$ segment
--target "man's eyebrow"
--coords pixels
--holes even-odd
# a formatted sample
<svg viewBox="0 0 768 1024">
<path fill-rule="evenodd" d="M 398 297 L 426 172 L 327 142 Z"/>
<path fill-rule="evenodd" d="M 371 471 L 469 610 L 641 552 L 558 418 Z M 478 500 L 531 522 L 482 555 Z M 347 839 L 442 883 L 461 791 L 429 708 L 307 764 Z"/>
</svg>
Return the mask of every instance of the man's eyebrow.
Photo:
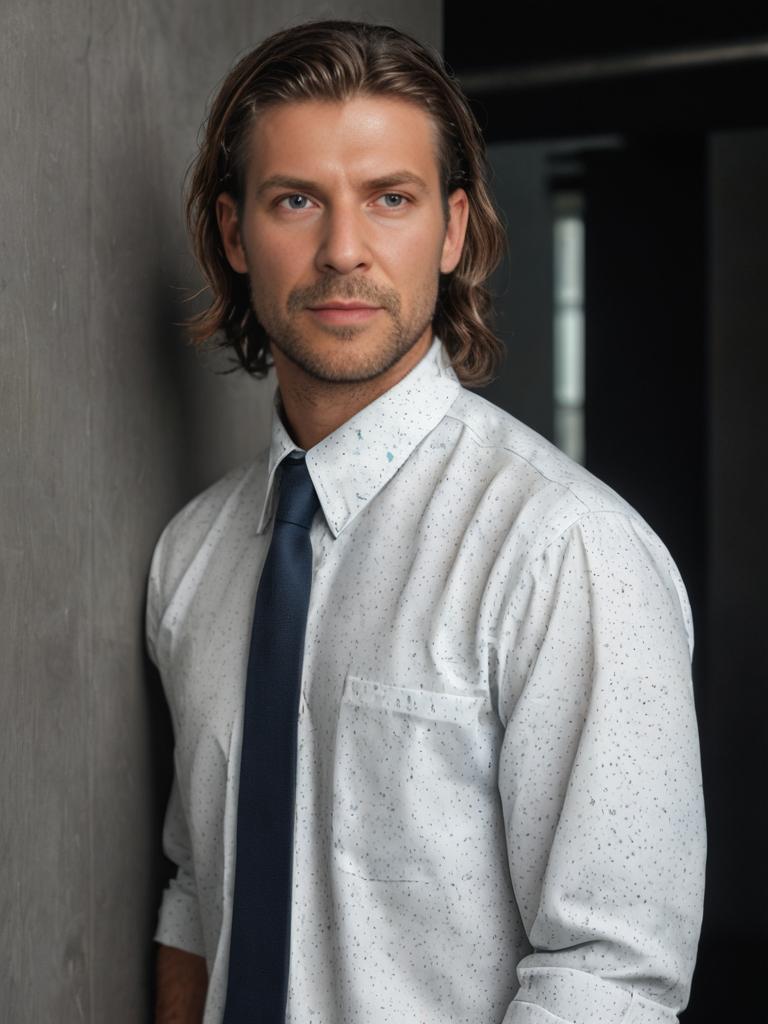
<svg viewBox="0 0 768 1024">
<path fill-rule="evenodd" d="M 374 191 L 410 185 L 416 186 L 426 192 L 430 191 L 427 183 L 419 176 L 412 172 L 405 170 L 398 170 L 379 177 L 362 182 L 362 190 L 367 191 Z M 322 191 L 322 187 L 316 182 L 285 175 L 277 174 L 266 179 L 257 187 L 257 195 L 261 195 L 271 189 L 280 188 L 290 189 L 299 192 L 314 192 Z"/>
<path fill-rule="evenodd" d="M 426 192 L 429 191 L 427 183 L 420 177 L 412 172 L 405 170 L 399 170 L 374 179 L 370 179 L 362 184 L 365 190 L 375 191 L 405 185 L 413 185 L 420 188 Z"/>
<path fill-rule="evenodd" d="M 278 174 L 265 179 L 257 188 L 257 195 L 260 195 L 269 190 L 275 188 L 282 188 L 291 189 L 299 192 L 316 191 L 318 187 L 317 183 L 306 180 Z"/>
</svg>

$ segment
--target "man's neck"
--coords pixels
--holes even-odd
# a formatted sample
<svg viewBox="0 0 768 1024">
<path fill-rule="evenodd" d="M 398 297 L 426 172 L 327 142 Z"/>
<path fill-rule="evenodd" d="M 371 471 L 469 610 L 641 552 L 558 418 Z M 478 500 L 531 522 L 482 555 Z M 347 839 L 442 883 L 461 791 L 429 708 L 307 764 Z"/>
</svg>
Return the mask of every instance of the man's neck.
<svg viewBox="0 0 768 1024">
<path fill-rule="evenodd" d="M 384 373 L 369 381 L 350 383 L 324 382 L 310 376 L 276 349 L 272 349 L 282 406 L 284 424 L 295 443 L 304 450 L 309 450 L 403 379 L 427 353 L 433 340 L 431 332 L 412 347 L 400 360 Z"/>
</svg>

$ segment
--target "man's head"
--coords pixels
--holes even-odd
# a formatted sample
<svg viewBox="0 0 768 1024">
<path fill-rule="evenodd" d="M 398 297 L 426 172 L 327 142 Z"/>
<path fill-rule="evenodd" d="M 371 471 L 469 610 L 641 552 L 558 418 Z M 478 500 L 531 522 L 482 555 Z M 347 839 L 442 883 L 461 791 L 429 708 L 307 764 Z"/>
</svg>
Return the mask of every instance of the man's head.
<svg viewBox="0 0 768 1024">
<path fill-rule="evenodd" d="M 365 379 L 384 369 L 434 324 L 464 382 L 477 385 L 491 377 L 500 357 L 500 346 L 485 322 L 490 303 L 484 284 L 503 250 L 503 233 L 487 191 L 483 139 L 465 99 L 436 56 L 408 37 L 387 27 L 345 22 L 311 23 L 273 35 L 234 68 L 215 98 L 191 181 L 187 210 L 196 253 L 214 294 L 210 308 L 192 323 L 194 335 L 201 340 L 222 329 L 246 370 L 261 376 L 268 367 L 268 341 L 322 379 Z M 360 313 L 327 308 L 330 302 L 366 304 Z"/>
</svg>

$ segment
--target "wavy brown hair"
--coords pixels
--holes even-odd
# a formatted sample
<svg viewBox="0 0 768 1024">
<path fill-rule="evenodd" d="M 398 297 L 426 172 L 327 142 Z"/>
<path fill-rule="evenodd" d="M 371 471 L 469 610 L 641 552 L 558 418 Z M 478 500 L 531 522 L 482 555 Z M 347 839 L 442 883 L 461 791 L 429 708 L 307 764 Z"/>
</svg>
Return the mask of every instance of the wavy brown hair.
<svg viewBox="0 0 768 1024">
<path fill-rule="evenodd" d="M 221 86 L 211 106 L 198 156 L 192 166 L 186 203 L 187 221 L 195 253 L 213 298 L 208 308 L 187 322 L 193 342 L 203 343 L 222 331 L 222 345 L 232 347 L 242 368 L 261 378 L 271 365 L 268 340 L 252 309 L 247 276 L 233 271 L 226 258 L 217 226 L 216 199 L 224 191 L 232 195 L 242 212 L 249 129 L 261 110 L 279 103 L 322 99 L 340 101 L 359 95 L 392 96 L 415 102 L 430 115 L 438 127 L 441 182 L 444 205 L 452 191 L 463 187 L 469 198 L 468 229 L 460 262 L 452 273 L 441 276 L 433 326 L 446 347 L 458 376 L 468 386 L 479 387 L 493 378 L 503 355 L 503 347 L 488 325 L 492 302 L 485 283 L 502 256 L 505 242 L 504 231 L 489 195 L 484 141 L 480 128 L 455 78 L 446 69 L 440 56 L 410 37 L 388 26 L 344 21 L 318 21 L 277 32 L 238 62 Z"/>
</svg>

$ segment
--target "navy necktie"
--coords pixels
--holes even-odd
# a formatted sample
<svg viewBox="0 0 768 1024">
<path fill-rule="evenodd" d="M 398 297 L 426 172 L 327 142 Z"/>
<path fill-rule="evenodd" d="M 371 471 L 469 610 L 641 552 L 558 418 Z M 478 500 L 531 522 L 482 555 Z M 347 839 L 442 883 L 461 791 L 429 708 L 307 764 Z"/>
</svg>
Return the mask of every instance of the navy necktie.
<svg viewBox="0 0 768 1024">
<path fill-rule="evenodd" d="M 282 461 L 279 496 L 272 539 L 259 582 L 253 619 L 246 685 L 238 806 L 235 881 L 228 981 L 224 1024 L 284 1024 L 289 961 L 297 728 L 304 641 L 312 573 L 312 550 L 308 531 L 319 504 L 303 455 L 294 454 Z"/>
</svg>

